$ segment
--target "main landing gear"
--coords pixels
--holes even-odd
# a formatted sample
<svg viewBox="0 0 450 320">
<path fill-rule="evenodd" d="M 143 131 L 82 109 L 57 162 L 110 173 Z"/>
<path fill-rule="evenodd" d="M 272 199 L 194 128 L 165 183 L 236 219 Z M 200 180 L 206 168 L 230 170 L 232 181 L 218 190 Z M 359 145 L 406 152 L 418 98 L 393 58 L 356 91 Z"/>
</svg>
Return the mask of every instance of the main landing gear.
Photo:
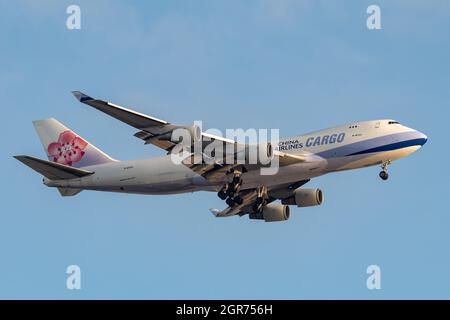
<svg viewBox="0 0 450 320">
<path fill-rule="evenodd" d="M 382 167 L 381 165 L 382 169 L 382 170 L 379 174 L 380 178 L 385 181 L 388 180 L 389 176 L 389 175 L 387 171 L 387 167 L 392 163 L 389 161 L 386 162 L 383 162 Z"/>
<path fill-rule="evenodd" d="M 268 197 L 267 187 L 266 186 L 262 186 L 258 188 L 257 189 L 257 197 L 253 206 L 253 211 L 256 213 L 261 213 L 263 208 L 267 203 Z"/>
<path fill-rule="evenodd" d="M 239 194 L 242 184 L 242 179 L 241 177 L 242 173 L 238 171 L 233 172 L 233 177 L 231 181 L 232 182 L 227 183 L 218 193 L 218 197 L 221 199 L 226 201 L 227 205 L 232 206 L 236 204 L 240 205 L 241 204 L 243 203 L 243 199 L 239 196 Z"/>
</svg>

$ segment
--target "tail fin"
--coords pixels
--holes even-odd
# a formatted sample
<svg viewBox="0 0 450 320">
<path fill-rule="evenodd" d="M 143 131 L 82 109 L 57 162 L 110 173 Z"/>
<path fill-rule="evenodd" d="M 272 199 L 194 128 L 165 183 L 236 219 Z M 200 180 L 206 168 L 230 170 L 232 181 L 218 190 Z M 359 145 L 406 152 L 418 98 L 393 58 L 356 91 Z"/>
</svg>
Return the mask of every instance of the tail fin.
<svg viewBox="0 0 450 320">
<path fill-rule="evenodd" d="M 74 132 L 55 119 L 49 118 L 50 119 L 32 121 L 43 146 L 45 151 L 50 161 L 73 167 L 78 168 L 116 161 L 105 153 L 79 136 Z"/>
</svg>

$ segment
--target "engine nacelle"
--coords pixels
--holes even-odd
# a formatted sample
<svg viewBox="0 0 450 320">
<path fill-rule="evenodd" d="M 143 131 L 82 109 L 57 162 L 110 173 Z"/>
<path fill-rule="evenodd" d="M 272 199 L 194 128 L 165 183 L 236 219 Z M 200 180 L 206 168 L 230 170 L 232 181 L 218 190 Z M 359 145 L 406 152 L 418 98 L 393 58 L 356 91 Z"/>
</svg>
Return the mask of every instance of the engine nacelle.
<svg viewBox="0 0 450 320">
<path fill-rule="evenodd" d="M 290 210 L 289 206 L 285 205 L 275 204 L 267 204 L 267 205 L 263 207 L 263 209 L 261 213 L 253 213 L 249 215 L 249 219 L 254 219 L 265 220 L 265 222 L 269 222 L 284 221 L 288 220 L 290 217 Z"/>
<path fill-rule="evenodd" d="M 312 206 L 321 205 L 324 199 L 323 192 L 319 189 L 298 189 L 294 191 L 294 195 L 286 199 L 282 200 L 282 204 L 289 205 L 296 205 L 299 207 L 307 207 Z"/>
<path fill-rule="evenodd" d="M 258 157 L 258 162 L 269 160 L 270 161 L 273 159 L 274 155 L 272 144 L 269 142 L 265 142 L 257 145 L 256 149 Z M 253 150 L 252 149 L 251 145 L 250 147 L 247 147 L 248 152 L 249 151 Z"/>
<path fill-rule="evenodd" d="M 272 160 L 274 156 L 273 148 L 271 142 L 262 142 L 264 143 L 257 144 L 237 145 L 236 148 L 236 155 L 232 157 L 237 159 L 238 163 L 247 164 L 251 164 L 268 165 Z M 226 157 L 230 157 L 229 153 Z"/>
<path fill-rule="evenodd" d="M 267 222 L 285 221 L 289 219 L 290 217 L 290 207 L 286 205 L 274 204 L 268 204 L 263 208 L 262 213 L 263 219 Z"/>
<path fill-rule="evenodd" d="M 182 126 L 175 128 L 175 129 L 160 135 L 158 137 L 159 140 L 172 141 L 170 142 L 178 143 L 188 135 L 190 136 L 190 142 L 193 143 L 201 141 L 202 137 L 202 133 L 200 127 L 196 125 L 191 125 L 193 126 Z"/>
</svg>

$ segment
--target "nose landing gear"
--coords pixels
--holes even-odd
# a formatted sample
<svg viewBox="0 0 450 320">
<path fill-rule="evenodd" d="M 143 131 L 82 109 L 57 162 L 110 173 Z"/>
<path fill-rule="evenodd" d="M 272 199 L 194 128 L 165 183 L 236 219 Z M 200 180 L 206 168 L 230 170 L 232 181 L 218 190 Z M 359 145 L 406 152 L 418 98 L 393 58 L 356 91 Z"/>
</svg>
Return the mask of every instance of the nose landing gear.
<svg viewBox="0 0 450 320">
<path fill-rule="evenodd" d="M 389 174 L 385 171 L 381 171 L 379 174 L 380 178 L 385 181 L 388 180 L 389 176 Z"/>
<path fill-rule="evenodd" d="M 387 171 L 387 167 L 391 164 L 391 161 L 386 161 L 385 163 L 384 161 L 381 167 L 382 167 L 382 170 L 379 174 L 379 176 L 382 180 L 386 181 L 387 179 L 388 181 L 389 175 Z"/>
</svg>

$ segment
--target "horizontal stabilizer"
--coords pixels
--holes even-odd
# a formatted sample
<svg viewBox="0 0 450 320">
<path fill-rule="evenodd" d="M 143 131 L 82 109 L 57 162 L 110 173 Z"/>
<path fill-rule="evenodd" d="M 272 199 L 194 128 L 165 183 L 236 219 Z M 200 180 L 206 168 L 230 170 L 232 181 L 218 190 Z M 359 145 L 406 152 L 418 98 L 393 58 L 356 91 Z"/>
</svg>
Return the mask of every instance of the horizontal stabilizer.
<svg viewBox="0 0 450 320">
<path fill-rule="evenodd" d="M 13 157 L 15 158 L 47 178 L 53 180 L 59 180 L 79 178 L 93 174 L 94 172 L 76 168 L 61 164 L 44 160 L 30 156 L 22 155 Z"/>
</svg>

